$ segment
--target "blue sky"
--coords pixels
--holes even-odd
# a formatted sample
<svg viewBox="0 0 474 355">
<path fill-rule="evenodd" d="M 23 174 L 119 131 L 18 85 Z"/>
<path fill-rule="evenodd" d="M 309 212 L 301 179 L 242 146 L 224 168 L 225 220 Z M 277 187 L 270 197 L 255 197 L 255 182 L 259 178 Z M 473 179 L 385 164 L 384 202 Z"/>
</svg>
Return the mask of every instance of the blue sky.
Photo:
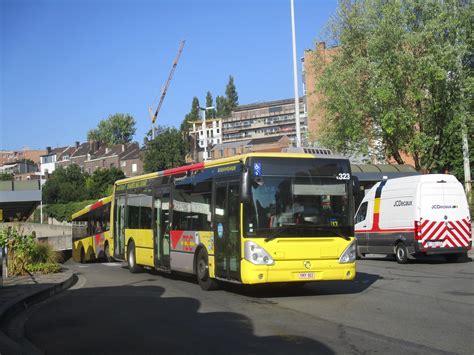
<svg viewBox="0 0 474 355">
<path fill-rule="evenodd" d="M 24 146 L 41 149 L 72 144 L 76 141 L 85 141 L 89 129 L 96 127 L 99 121 L 116 112 L 132 114 L 137 122 L 135 140 L 141 143 L 150 126 L 148 107 L 156 104 L 181 40 L 186 40 L 185 47 L 158 118 L 157 124 L 179 127 L 184 115 L 189 112 L 193 96 L 197 96 L 204 106 L 206 93 L 209 89 L 214 97 L 224 94 L 229 75 L 233 75 L 241 104 L 288 98 L 293 96 L 290 0 L 135 0 L 0 0 L 0 149 L 20 149 Z M 336 9 L 337 1 L 295 0 L 297 47 L 297 56 L 301 57 L 305 48 L 314 48 L 315 41 L 321 39 L 325 25 Z"/>
</svg>

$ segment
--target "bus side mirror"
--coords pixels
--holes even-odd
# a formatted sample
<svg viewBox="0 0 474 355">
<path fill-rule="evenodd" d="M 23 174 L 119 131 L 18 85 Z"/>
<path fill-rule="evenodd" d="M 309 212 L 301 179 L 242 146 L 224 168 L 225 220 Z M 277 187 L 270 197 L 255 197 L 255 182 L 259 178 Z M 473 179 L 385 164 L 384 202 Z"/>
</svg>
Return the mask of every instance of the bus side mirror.
<svg viewBox="0 0 474 355">
<path fill-rule="evenodd" d="M 241 201 L 242 203 L 246 203 L 250 202 L 251 176 L 249 167 L 244 165 L 244 170 L 242 176 L 242 181 L 241 196 Z"/>
</svg>

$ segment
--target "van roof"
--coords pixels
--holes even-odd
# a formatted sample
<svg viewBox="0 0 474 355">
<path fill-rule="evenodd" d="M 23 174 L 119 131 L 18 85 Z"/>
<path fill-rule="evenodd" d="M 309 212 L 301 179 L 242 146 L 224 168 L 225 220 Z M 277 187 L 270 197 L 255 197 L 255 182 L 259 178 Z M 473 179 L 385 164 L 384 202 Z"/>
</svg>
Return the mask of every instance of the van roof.
<svg viewBox="0 0 474 355">
<path fill-rule="evenodd" d="M 424 182 L 437 182 L 442 180 L 448 182 L 459 182 L 455 176 L 447 174 L 426 174 L 424 175 L 419 175 L 390 179 L 386 180 L 392 184 L 414 184 Z M 381 183 L 379 182 L 374 186 L 377 186 Z"/>
</svg>

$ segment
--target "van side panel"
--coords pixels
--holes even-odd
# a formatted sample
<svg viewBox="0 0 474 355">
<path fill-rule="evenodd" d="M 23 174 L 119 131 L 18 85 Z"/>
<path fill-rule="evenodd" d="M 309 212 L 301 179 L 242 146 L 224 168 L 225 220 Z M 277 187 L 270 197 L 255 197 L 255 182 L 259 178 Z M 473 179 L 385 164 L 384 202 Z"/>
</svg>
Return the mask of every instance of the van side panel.
<svg viewBox="0 0 474 355">
<path fill-rule="evenodd" d="M 408 186 L 405 184 L 398 184 L 394 181 L 383 181 L 376 190 L 374 205 L 374 226 L 368 233 L 368 252 L 373 253 L 393 254 L 395 245 L 400 241 L 404 242 L 411 254 L 415 251 L 414 242 L 414 215 L 416 186 Z"/>
</svg>

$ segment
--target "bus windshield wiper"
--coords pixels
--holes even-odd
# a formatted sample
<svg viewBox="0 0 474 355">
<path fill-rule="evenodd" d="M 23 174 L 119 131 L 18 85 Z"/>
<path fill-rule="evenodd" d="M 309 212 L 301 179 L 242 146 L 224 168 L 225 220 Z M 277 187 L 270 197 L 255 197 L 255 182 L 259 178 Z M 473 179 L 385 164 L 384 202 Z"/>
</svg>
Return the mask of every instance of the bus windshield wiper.
<svg viewBox="0 0 474 355">
<path fill-rule="evenodd" d="M 294 223 L 285 223 L 278 229 L 273 233 L 266 238 L 265 237 L 265 242 L 267 242 L 271 240 L 276 238 L 279 235 L 285 231 L 286 231 L 291 227 L 293 227 L 297 225 Z"/>
<path fill-rule="evenodd" d="M 311 226 L 311 228 L 317 229 L 317 230 L 325 232 L 329 232 L 338 237 L 340 237 L 346 240 L 350 240 L 350 237 L 344 235 L 336 231 L 331 228 L 323 226 Z"/>
</svg>

